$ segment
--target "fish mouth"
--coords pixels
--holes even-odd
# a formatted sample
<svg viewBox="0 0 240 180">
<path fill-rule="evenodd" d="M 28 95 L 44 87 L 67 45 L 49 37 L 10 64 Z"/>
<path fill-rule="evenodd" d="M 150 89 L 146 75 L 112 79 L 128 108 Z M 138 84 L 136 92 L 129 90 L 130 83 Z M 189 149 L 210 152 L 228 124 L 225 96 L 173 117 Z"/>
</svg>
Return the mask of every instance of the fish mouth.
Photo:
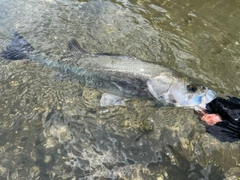
<svg viewBox="0 0 240 180">
<path fill-rule="evenodd" d="M 204 99 L 203 98 L 204 102 L 203 103 L 207 104 L 208 103 L 212 101 L 212 100 L 216 98 L 216 92 L 212 90 L 208 89 L 205 94 Z"/>
<path fill-rule="evenodd" d="M 214 99 L 216 98 L 216 94 L 215 91 L 208 89 L 207 89 L 205 93 L 201 95 L 196 97 L 195 99 L 200 103 L 195 107 L 193 108 L 197 111 L 201 111 L 206 109 L 206 105 Z"/>
</svg>

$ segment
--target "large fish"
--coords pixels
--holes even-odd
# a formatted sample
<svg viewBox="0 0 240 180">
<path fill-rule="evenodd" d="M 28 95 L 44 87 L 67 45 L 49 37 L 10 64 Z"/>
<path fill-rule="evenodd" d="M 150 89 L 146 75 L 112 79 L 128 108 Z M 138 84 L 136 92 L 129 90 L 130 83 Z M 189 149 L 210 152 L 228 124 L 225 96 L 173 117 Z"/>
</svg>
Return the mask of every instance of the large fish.
<svg viewBox="0 0 240 180">
<path fill-rule="evenodd" d="M 154 98 L 166 105 L 172 105 L 180 107 L 188 107 L 197 110 L 201 110 L 205 109 L 206 104 L 215 98 L 215 92 L 206 87 L 198 85 L 174 70 L 160 65 L 145 61 L 132 57 L 119 55 L 103 54 L 104 53 L 91 54 L 82 49 L 74 38 L 68 42 L 68 54 L 57 61 L 49 59 L 48 57 L 34 51 L 32 47 L 21 35 L 14 31 L 12 41 L 0 55 L 6 59 L 15 60 L 26 59 L 30 59 L 58 70 L 64 73 L 72 75 L 82 83 L 85 83 L 92 87 L 98 88 L 107 92 L 113 94 L 127 98 L 135 97 L 140 98 Z"/>
</svg>

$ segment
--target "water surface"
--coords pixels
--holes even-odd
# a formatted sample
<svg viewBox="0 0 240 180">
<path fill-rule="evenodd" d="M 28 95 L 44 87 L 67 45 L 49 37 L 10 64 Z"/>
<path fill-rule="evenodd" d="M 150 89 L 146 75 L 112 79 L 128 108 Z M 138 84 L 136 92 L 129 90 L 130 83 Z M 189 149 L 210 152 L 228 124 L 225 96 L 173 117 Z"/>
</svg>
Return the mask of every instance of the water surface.
<svg viewBox="0 0 240 180">
<path fill-rule="evenodd" d="M 1 118 L 0 123 L 0 179 L 159 179 L 177 179 L 181 180 L 190 179 L 237 179 L 240 175 L 239 142 L 231 143 L 222 143 L 205 132 L 205 127 L 200 122 L 192 110 L 170 107 L 159 108 L 155 101 L 134 99 L 127 102 L 126 106 L 109 107 L 105 108 L 99 107 L 99 102 L 102 92 L 92 89 L 69 78 L 62 81 L 60 73 L 37 63 L 26 60 L 22 61 L 7 61 L 1 58 L 0 65 L 0 114 Z M 68 39 L 76 38 L 84 49 L 90 52 L 105 52 L 133 56 L 148 61 L 165 65 L 185 74 L 215 90 L 219 96 L 239 96 L 240 86 L 240 70 L 239 50 L 240 45 L 239 8 L 240 4 L 236 1 L 202 0 L 193 1 L 185 0 L 180 2 L 176 0 L 146 1 L 108 1 L 32 0 L 2 0 L 0 4 L 0 45 L 2 50 L 11 40 L 11 31 L 16 30 L 28 40 L 34 48 L 44 53 L 48 53 L 50 57 L 58 58 L 65 52 Z"/>
</svg>

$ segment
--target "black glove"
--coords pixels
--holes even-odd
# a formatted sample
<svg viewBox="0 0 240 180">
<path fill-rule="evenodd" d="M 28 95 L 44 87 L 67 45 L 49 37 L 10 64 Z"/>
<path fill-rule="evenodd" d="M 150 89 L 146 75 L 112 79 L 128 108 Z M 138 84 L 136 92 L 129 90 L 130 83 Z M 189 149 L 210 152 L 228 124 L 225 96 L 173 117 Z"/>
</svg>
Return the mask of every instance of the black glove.
<svg viewBox="0 0 240 180">
<path fill-rule="evenodd" d="M 206 131 L 219 140 L 223 142 L 227 141 L 230 142 L 238 141 L 240 138 L 240 99 L 239 99 L 235 97 L 228 97 L 228 99 L 217 97 L 209 103 L 207 104 L 205 112 L 209 114 L 215 113 L 220 115 L 222 118 L 222 122 L 219 122 L 212 126 L 206 126 Z"/>
</svg>

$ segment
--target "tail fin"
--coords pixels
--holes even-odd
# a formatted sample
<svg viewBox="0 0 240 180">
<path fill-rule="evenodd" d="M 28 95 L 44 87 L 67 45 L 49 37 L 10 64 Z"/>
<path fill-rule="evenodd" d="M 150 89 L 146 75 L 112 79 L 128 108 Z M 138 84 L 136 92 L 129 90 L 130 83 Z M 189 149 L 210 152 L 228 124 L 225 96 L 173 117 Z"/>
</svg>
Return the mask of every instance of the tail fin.
<svg viewBox="0 0 240 180">
<path fill-rule="evenodd" d="M 3 58 L 10 60 L 16 60 L 27 59 L 28 57 L 27 52 L 33 51 L 34 49 L 19 33 L 15 32 L 13 32 L 13 35 L 11 43 L 7 46 L 5 50 L 0 54 Z"/>
</svg>

